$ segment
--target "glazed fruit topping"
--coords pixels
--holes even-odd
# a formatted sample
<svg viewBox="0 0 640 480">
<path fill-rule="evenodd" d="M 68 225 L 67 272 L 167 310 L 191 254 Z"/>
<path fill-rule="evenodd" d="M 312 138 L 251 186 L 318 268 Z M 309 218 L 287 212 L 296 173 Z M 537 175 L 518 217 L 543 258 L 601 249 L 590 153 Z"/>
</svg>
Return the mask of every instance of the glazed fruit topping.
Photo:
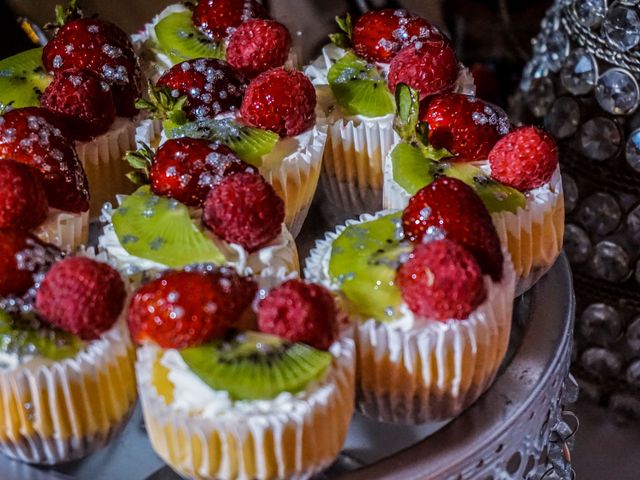
<svg viewBox="0 0 640 480">
<path fill-rule="evenodd" d="M 253 18 L 268 18 L 268 14 L 265 8 L 256 0 L 200 0 L 194 10 L 193 15 L 193 24 L 212 39 L 221 40 L 228 36 L 233 30 L 244 22 Z"/>
<path fill-rule="evenodd" d="M 35 281 L 34 277 L 39 265 L 28 261 L 29 257 L 29 252 L 34 252 L 44 248 L 44 244 L 31 234 L 21 229 L 11 228 L 4 229 L 0 227 L 0 297 L 9 296 L 20 296 L 24 294 L 33 286 Z"/>
<path fill-rule="evenodd" d="M 0 228 L 6 228 L 15 227 L 30 230 L 40 225 L 47 217 L 49 209 L 41 173 L 31 166 L 11 160 L 0 159 Z"/>
</svg>

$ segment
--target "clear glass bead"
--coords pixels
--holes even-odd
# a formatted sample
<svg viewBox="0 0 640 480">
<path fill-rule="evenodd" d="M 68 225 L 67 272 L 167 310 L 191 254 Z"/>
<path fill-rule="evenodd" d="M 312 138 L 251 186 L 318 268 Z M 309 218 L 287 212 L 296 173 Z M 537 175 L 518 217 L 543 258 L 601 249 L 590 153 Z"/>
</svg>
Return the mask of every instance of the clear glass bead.
<svg viewBox="0 0 640 480">
<path fill-rule="evenodd" d="M 544 116 L 549 110 L 553 104 L 555 99 L 555 95 L 553 83 L 551 79 L 547 77 L 539 78 L 531 80 L 531 86 L 526 97 L 526 102 L 533 115 L 540 117 Z"/>
<path fill-rule="evenodd" d="M 635 354 L 640 355 L 640 314 L 631 320 L 627 329 L 625 337 L 628 346 Z"/>
<path fill-rule="evenodd" d="M 550 110 L 545 117 L 545 125 L 548 131 L 555 137 L 559 139 L 564 139 L 574 135 L 578 128 L 580 121 L 580 107 L 577 101 L 571 97 L 566 96 L 557 99 L 553 104 Z"/>
<path fill-rule="evenodd" d="M 597 192 L 584 199 L 579 207 L 578 216 L 579 220 L 590 233 L 594 233 L 600 235 L 605 235 L 616 229 L 620 223 L 622 215 L 620 207 L 615 197 L 609 193 Z"/>
<path fill-rule="evenodd" d="M 576 225 L 572 224 L 568 224 L 565 226 L 564 239 L 564 249 L 568 256 L 570 261 L 573 265 L 577 265 L 586 262 L 590 257 L 592 249 L 592 244 L 589 237 L 583 229 Z"/>
<path fill-rule="evenodd" d="M 595 97 L 602 109 L 609 113 L 616 115 L 628 115 L 637 109 L 640 96 L 640 90 L 637 82 L 632 74 L 625 70 L 620 68 L 612 68 L 603 73 L 600 77 L 597 82 L 595 93 Z"/>
<path fill-rule="evenodd" d="M 569 53 L 570 47 L 569 40 L 566 34 L 560 29 L 554 27 L 544 39 L 544 43 L 543 54 L 548 68 L 554 72 L 558 72 L 562 67 L 564 61 Z"/>
<path fill-rule="evenodd" d="M 519 87 L 521 91 L 527 92 L 531 89 L 533 80 L 547 76 L 549 72 L 548 66 L 540 54 L 539 54 L 532 57 L 523 70 L 522 78 Z"/>
<path fill-rule="evenodd" d="M 593 55 L 582 48 L 577 48 L 570 53 L 566 59 L 560 75 L 562 85 L 571 93 L 575 95 L 583 95 L 588 93 L 595 87 L 598 77 L 598 65 Z"/>
<path fill-rule="evenodd" d="M 574 8 L 576 15 L 581 23 L 585 26 L 589 28 L 595 27 L 601 23 L 606 13 L 606 5 L 605 0 L 574 0 Z"/>
<path fill-rule="evenodd" d="M 627 251 L 621 246 L 610 240 L 600 241 L 595 247 L 591 262 L 591 268 L 594 275 L 603 280 L 618 283 L 625 281 L 631 274 L 631 259 Z"/>
<path fill-rule="evenodd" d="M 620 51 L 626 52 L 638 45 L 640 42 L 640 18 L 635 9 L 619 5 L 609 9 L 603 22 L 602 31 L 609 41 L 612 47 Z"/>
<path fill-rule="evenodd" d="M 602 117 L 595 117 L 583 124 L 580 131 L 580 148 L 583 154 L 589 158 L 598 161 L 603 161 L 612 157 L 619 149 L 622 142 L 622 138 L 619 128 L 612 120 Z"/>
<path fill-rule="evenodd" d="M 572 212 L 575 208 L 578 202 L 579 198 L 579 192 L 577 184 L 573 178 L 569 174 L 563 173 L 562 178 L 563 192 L 565 204 L 565 209 L 567 213 Z"/>
<path fill-rule="evenodd" d="M 640 203 L 631 209 L 627 215 L 626 219 L 627 233 L 627 237 L 636 244 L 640 245 Z"/>
<path fill-rule="evenodd" d="M 607 345 L 614 342 L 621 334 L 623 327 L 623 320 L 615 308 L 603 303 L 596 303 L 588 306 L 582 313 L 579 320 L 579 331 L 582 336 L 593 344 L 602 345 Z"/>
<path fill-rule="evenodd" d="M 617 376 L 622 371 L 623 360 L 619 353 L 604 348 L 596 347 L 585 349 L 580 358 L 581 366 L 589 373 L 595 377 L 601 379 L 609 378 Z"/>
<path fill-rule="evenodd" d="M 635 171 L 640 172 L 640 128 L 631 132 L 627 141 L 625 152 L 625 157 L 627 162 Z"/>
</svg>

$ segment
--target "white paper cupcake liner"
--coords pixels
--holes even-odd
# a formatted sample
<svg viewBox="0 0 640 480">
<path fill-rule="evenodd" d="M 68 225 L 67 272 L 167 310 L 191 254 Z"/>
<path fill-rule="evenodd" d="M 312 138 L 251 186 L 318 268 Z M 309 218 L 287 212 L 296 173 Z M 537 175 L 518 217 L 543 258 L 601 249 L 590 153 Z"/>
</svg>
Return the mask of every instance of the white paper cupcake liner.
<svg viewBox="0 0 640 480">
<path fill-rule="evenodd" d="M 55 245 L 64 250 L 73 250 L 80 246 L 88 244 L 89 230 L 89 211 L 77 214 L 51 209 L 48 216 L 45 220 L 33 233 L 43 241 Z"/>
<path fill-rule="evenodd" d="M 496 284 L 486 277 L 487 299 L 466 320 L 451 320 L 444 322 L 425 320 L 408 327 L 402 322 L 382 323 L 370 318 L 363 318 L 349 307 L 350 317 L 355 325 L 355 336 L 357 351 L 357 407 L 364 414 L 380 421 L 402 424 L 416 424 L 447 419 L 457 415 L 472 403 L 491 385 L 507 350 L 511 324 L 515 283 L 515 273 L 506 249 L 502 280 Z M 306 261 L 305 277 L 339 293 L 339 286 L 329 277 L 328 266 L 333 243 L 348 225 L 369 221 L 392 212 L 384 211 L 374 215 L 362 215 L 358 221 L 350 221 L 327 234 L 323 240 L 319 240 Z"/>
<path fill-rule="evenodd" d="M 43 361 L 37 359 L 9 370 L 0 370 L 0 411 L 5 412 L 0 419 L 0 451 L 13 458 L 29 463 L 52 465 L 80 458 L 104 446 L 122 427 L 127 420 L 136 400 L 136 390 L 133 360 L 134 350 L 122 321 L 99 339 L 90 343 L 87 348 L 74 357 L 59 361 Z"/>
<path fill-rule="evenodd" d="M 176 409 L 166 404 L 152 383 L 153 365 L 157 362 L 162 351 L 156 347 L 146 346 L 139 349 L 136 370 L 146 428 L 154 450 L 166 463 L 183 476 L 200 479 L 255 479 L 308 478 L 330 465 L 341 449 L 351 420 L 354 397 L 354 346 L 351 338 L 339 341 L 340 353 L 334 360 L 326 378 L 318 389 L 306 398 L 296 399 L 290 412 L 266 413 L 251 410 L 228 412 L 208 418 Z"/>
</svg>

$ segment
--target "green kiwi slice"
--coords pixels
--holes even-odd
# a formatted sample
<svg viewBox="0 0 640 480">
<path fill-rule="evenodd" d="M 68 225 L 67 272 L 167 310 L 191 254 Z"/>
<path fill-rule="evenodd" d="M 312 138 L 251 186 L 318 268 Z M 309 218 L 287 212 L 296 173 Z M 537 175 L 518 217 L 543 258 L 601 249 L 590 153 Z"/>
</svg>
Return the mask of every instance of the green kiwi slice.
<svg viewBox="0 0 640 480">
<path fill-rule="evenodd" d="M 35 48 L 4 59 L 0 61 L 0 103 L 7 105 L 11 103 L 14 108 L 34 106 L 40 106 L 40 96 L 53 79 L 45 72 L 42 62 L 42 48 Z"/>
<path fill-rule="evenodd" d="M 61 360 L 75 356 L 84 348 L 85 343 L 74 335 L 44 324 L 33 315 L 27 314 L 12 314 L 0 309 L 0 352 L 11 353 L 21 356 L 38 354 L 52 360 Z"/>
<path fill-rule="evenodd" d="M 401 302 L 400 292 L 395 283 L 396 271 L 404 254 L 408 254 L 413 248 L 404 241 L 401 224 L 401 211 L 370 221 L 348 226 L 333 243 L 329 265 L 329 273 L 332 279 L 340 285 L 343 293 L 361 314 L 383 322 L 395 320 L 399 313 L 397 308 Z"/>
<path fill-rule="evenodd" d="M 158 42 L 159 47 L 170 59 L 175 64 L 179 63 L 186 60 L 203 57 L 208 58 L 225 59 L 225 48 L 223 42 L 216 42 L 208 38 L 204 35 L 193 25 L 192 18 L 192 13 L 188 11 L 173 13 L 160 20 L 155 27 L 155 32 Z"/>
<path fill-rule="evenodd" d="M 227 391 L 233 400 L 246 400 L 271 399 L 283 392 L 295 393 L 304 390 L 312 381 L 322 378 L 332 361 L 332 355 L 301 343 L 290 343 L 275 336 L 254 332 L 242 332 L 227 340 L 222 340 L 195 347 L 184 349 L 179 352 L 192 371 L 214 390 Z"/>
<path fill-rule="evenodd" d="M 328 82 L 338 104 L 346 114 L 361 115 L 368 117 L 376 117 L 394 113 L 395 109 L 394 98 L 391 94 L 384 80 L 378 72 L 375 66 L 371 65 L 351 52 L 348 52 L 329 69 L 327 76 Z"/>
<path fill-rule="evenodd" d="M 133 256 L 144 258 L 170 267 L 177 268 L 196 263 L 206 263 L 223 264 L 225 257 L 213 242 L 191 218 L 188 207 L 175 200 L 154 195 L 147 184 L 141 187 L 131 195 L 127 197 L 113 213 L 112 220 L 114 230 L 123 248 Z"/>
<path fill-rule="evenodd" d="M 430 159 L 426 158 L 418 147 L 403 142 L 398 144 L 391 153 L 391 157 L 393 178 L 405 191 L 412 195 L 418 192 L 420 189 L 429 184 L 439 175 L 444 171 L 443 165 Z"/>
</svg>

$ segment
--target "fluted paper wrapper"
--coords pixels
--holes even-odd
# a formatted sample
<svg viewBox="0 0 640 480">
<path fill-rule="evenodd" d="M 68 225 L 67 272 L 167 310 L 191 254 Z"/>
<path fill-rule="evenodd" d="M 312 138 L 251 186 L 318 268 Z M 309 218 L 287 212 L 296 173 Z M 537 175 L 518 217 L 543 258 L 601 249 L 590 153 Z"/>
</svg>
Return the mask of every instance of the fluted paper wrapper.
<svg viewBox="0 0 640 480">
<path fill-rule="evenodd" d="M 88 244 L 89 230 L 89 211 L 77 214 L 56 210 L 51 210 L 48 216 L 45 220 L 33 233 L 43 241 L 53 244 L 65 250 L 73 250 L 80 246 Z"/>
<path fill-rule="evenodd" d="M 350 308 L 350 318 L 354 324 L 357 356 L 357 408 L 364 414 L 376 420 L 401 424 L 417 424 L 448 419 L 458 415 L 489 388 L 506 353 L 510 333 L 515 283 L 515 273 L 506 250 L 502 281 L 494 284 L 486 276 L 487 298 L 466 320 L 450 320 L 445 322 L 417 319 L 414 325 L 406 328 L 396 323 L 383 323 L 371 318 L 363 318 Z M 350 221 L 318 242 L 306 262 L 305 276 L 308 280 L 318 282 L 337 292 L 340 288 L 328 275 L 328 264 L 333 243 L 348 225 L 369 221 L 391 212 L 384 211 L 374 215 L 362 215 L 358 221 Z"/>
<path fill-rule="evenodd" d="M 10 370 L 0 370 L 0 450 L 8 456 L 28 463 L 52 465 L 84 457 L 107 444 L 124 426 L 135 403 L 136 391 L 133 360 L 134 350 L 125 327 L 121 322 L 73 358 L 53 362 L 26 364 Z"/>
<path fill-rule="evenodd" d="M 328 395 L 311 394 L 309 398 L 298 402 L 291 412 L 273 414 L 263 413 L 205 418 L 190 415 L 172 408 L 158 394 L 152 382 L 152 368 L 162 351 L 156 347 L 146 346 L 139 349 L 136 370 L 146 428 L 154 450 L 164 461 L 181 475 L 202 480 L 308 478 L 330 465 L 341 450 L 353 412 L 354 390 L 354 345 L 351 339 L 340 340 L 341 354 L 335 358 L 324 382 L 331 382 L 333 387 Z"/>
</svg>

